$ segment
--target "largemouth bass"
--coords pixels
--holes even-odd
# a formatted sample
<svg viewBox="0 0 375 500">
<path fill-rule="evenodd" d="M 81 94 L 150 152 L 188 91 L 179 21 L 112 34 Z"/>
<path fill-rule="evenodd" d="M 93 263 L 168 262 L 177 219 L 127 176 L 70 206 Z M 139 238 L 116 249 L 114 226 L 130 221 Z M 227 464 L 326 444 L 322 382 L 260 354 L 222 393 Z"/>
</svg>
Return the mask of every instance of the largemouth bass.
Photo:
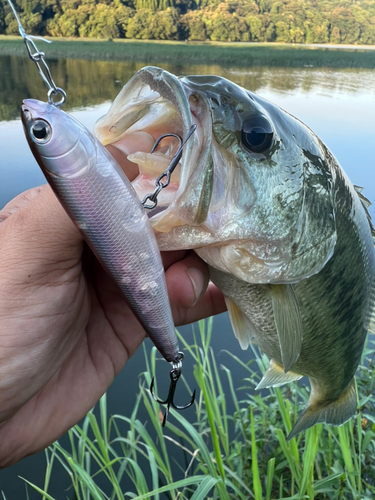
<svg viewBox="0 0 375 500">
<path fill-rule="evenodd" d="M 81 124 L 72 117 L 55 106 L 35 100 L 28 99 L 23 102 L 21 116 L 26 136 L 30 147 L 47 180 L 70 217 L 83 234 L 90 247 L 103 266 L 120 288 L 132 309 L 155 345 L 167 361 L 173 362 L 178 359 L 179 348 L 169 303 L 163 267 L 159 250 L 147 216 L 133 188 L 125 175 L 114 159 L 94 136 Z"/>
<path fill-rule="evenodd" d="M 138 165 L 139 174 L 133 185 L 140 198 L 151 191 L 156 174 L 161 174 L 173 151 L 173 144 L 168 140 L 156 155 L 149 153 L 154 142 L 161 134 L 173 132 L 185 137 L 194 122 L 198 128 L 185 149 L 179 171 L 173 174 L 174 182 L 164 190 L 159 202 L 162 209 L 150 218 L 161 250 L 193 249 L 209 264 L 212 280 L 225 295 L 234 332 L 244 350 L 252 342 L 271 358 L 270 365 L 258 388 L 277 386 L 307 376 L 311 385 L 310 400 L 291 431 L 289 438 L 319 422 L 341 425 L 356 413 L 356 400 L 354 378 L 368 330 L 374 331 L 375 267 L 374 234 L 367 208 L 369 203 L 358 188 L 353 186 L 329 150 L 308 127 L 280 108 L 223 78 L 214 76 L 191 76 L 178 78 L 158 68 L 146 67 L 139 71 L 124 87 L 105 116 L 96 123 L 95 134 L 122 165 Z"/>
</svg>

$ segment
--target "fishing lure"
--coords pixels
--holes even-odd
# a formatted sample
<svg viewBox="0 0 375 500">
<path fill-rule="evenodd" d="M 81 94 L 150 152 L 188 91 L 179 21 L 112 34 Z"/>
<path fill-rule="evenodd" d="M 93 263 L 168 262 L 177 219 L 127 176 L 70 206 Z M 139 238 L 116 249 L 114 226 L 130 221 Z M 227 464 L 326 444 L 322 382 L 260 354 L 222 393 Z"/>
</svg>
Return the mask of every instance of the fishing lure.
<svg viewBox="0 0 375 500">
<path fill-rule="evenodd" d="M 164 358 L 172 364 L 168 397 L 163 402 L 153 392 L 154 378 L 151 383 L 150 391 L 154 399 L 161 404 L 167 405 L 162 424 L 165 425 L 171 406 L 179 410 L 190 407 L 195 401 L 195 390 L 188 405 L 178 406 L 173 402 L 176 385 L 181 375 L 183 355 L 179 348 L 170 306 L 162 261 L 155 237 L 145 210 L 156 207 L 158 193 L 169 184 L 172 173 L 181 159 L 184 146 L 196 128 L 191 128 L 184 141 L 180 136 L 175 136 L 181 144 L 164 173 L 156 179 L 156 189 L 141 202 L 123 171 L 97 138 L 75 119 L 59 108 L 66 102 L 66 92 L 55 84 L 43 53 L 36 46 L 32 36 L 26 34 L 12 4 L 9 0 L 30 59 L 34 62 L 48 88 L 47 103 L 30 99 L 24 100 L 21 110 L 21 116 L 29 146 L 49 183 L 66 212 L 83 234 L 86 241 L 107 272 L 117 284 L 133 311 Z M 161 136 L 155 143 L 153 153 L 165 136 Z M 59 95 L 61 99 L 55 103 L 54 98 Z"/>
</svg>

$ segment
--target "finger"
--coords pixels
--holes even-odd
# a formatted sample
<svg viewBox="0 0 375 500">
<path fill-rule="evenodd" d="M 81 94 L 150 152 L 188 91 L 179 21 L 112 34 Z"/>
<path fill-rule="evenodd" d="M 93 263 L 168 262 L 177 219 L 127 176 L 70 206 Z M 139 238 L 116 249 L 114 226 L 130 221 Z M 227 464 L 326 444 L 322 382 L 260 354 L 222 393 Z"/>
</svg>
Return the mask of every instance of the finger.
<svg viewBox="0 0 375 500">
<path fill-rule="evenodd" d="M 20 194 L 10 201 L 0 212 L 0 222 L 4 221 L 11 215 L 19 210 L 20 210 L 27 206 L 46 186 L 39 186 L 30 189 Z"/>
<path fill-rule="evenodd" d="M 174 314 L 175 316 L 176 326 L 188 324 L 225 312 L 227 310 L 223 293 L 211 282 L 210 282 L 205 292 L 196 304 L 190 308 L 179 308 Z"/>
<path fill-rule="evenodd" d="M 22 233 L 22 241 L 39 241 L 41 245 L 45 245 L 50 248 L 59 243 L 63 244 L 68 247 L 83 239 L 80 233 L 64 210 L 51 189 L 47 184 L 21 194 L 6 205 L 4 209 L 8 215 L 5 220 L 4 224 L 1 228 L 9 226 L 11 232 L 15 234 Z"/>
<path fill-rule="evenodd" d="M 36 190 L 18 197 L 7 205 L 7 216 L 0 225 L 0 237 L 2 253 L 2 268 L 9 271 L 12 275 L 12 280 L 27 283 L 33 282 L 34 277 L 37 281 L 45 275 L 58 275 L 76 265 L 81 256 L 83 243 L 83 237 L 65 212 L 49 186 L 43 186 Z"/>
<path fill-rule="evenodd" d="M 184 259 L 189 251 L 183 250 L 178 250 L 176 251 L 165 251 L 161 252 L 161 254 L 163 265 L 166 272 L 173 264 L 174 264 Z"/>
<path fill-rule="evenodd" d="M 207 264 L 202 261 L 194 252 L 188 252 L 185 258 L 171 265 L 166 272 L 168 291 L 175 323 L 177 326 L 195 321 L 222 312 L 226 310 L 224 298 L 220 291 L 212 284 L 208 288 L 209 278 L 209 272 Z"/>
<path fill-rule="evenodd" d="M 206 289 L 209 281 L 209 272 L 207 264 L 193 252 L 188 252 L 185 258 L 176 262 L 170 266 L 166 272 L 166 276 L 169 296 L 172 304 L 184 308 L 193 307 L 198 301 Z"/>
</svg>

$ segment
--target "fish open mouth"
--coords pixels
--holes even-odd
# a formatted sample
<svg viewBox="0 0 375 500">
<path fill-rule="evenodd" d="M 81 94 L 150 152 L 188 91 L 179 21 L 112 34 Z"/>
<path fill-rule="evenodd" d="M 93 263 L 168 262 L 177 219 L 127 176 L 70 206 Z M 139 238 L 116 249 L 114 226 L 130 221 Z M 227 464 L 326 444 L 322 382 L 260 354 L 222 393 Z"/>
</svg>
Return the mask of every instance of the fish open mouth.
<svg viewBox="0 0 375 500">
<path fill-rule="evenodd" d="M 158 196 L 158 206 L 151 214 L 151 223 L 156 230 L 166 232 L 177 225 L 197 223 L 199 217 L 199 200 L 185 199 L 186 187 L 193 177 L 197 177 L 197 170 L 206 169 L 210 146 L 211 119 L 207 101 L 201 96 L 197 96 L 187 83 L 162 69 L 154 67 L 145 67 L 136 73 L 124 87 L 113 103 L 109 112 L 96 123 L 94 133 L 131 178 L 135 176 L 132 184 L 141 200 L 154 191 L 156 179 L 165 172 L 180 145 L 180 141 L 172 135 L 162 139 L 156 151 L 151 153 L 152 148 L 159 137 L 166 134 L 176 134 L 182 138 L 186 138 L 193 124 L 197 125 L 196 129 L 184 146 L 181 160 L 173 172 L 170 183 Z"/>
</svg>

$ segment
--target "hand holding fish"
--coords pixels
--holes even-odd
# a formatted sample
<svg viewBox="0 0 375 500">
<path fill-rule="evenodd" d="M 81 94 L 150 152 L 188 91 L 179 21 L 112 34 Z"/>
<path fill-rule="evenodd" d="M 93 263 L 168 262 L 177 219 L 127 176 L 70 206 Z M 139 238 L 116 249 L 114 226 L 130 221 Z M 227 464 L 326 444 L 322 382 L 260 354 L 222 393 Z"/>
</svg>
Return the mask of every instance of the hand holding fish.
<svg viewBox="0 0 375 500">
<path fill-rule="evenodd" d="M 0 264 L 0 346 L 1 367 L 0 388 L 0 466 L 8 466 L 25 456 L 43 449 L 78 421 L 98 400 L 144 339 L 144 331 L 124 300 L 122 295 L 83 242 L 83 238 L 62 208 L 49 187 L 43 186 L 24 193 L 13 200 L 0 212 L 0 244 L 2 258 Z M 226 308 L 221 293 L 213 286 L 208 286 L 208 268 L 198 256 L 191 252 L 178 251 L 163 253 L 167 283 L 175 324 L 180 325 L 221 312 Z"/>
</svg>

